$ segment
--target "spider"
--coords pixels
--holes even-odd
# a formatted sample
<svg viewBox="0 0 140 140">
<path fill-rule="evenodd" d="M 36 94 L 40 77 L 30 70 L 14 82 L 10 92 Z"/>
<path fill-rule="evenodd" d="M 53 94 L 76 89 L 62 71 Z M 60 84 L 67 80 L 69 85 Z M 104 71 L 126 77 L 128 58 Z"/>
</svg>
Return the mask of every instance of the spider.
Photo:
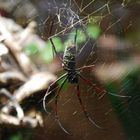
<svg viewBox="0 0 140 140">
<path fill-rule="evenodd" d="M 59 59 L 62 63 L 63 68 L 66 73 L 61 76 L 49 86 L 45 95 L 43 99 L 43 106 L 46 112 L 48 113 L 47 109 L 46 108 L 46 99 L 52 92 L 52 87 L 59 81 L 63 79 L 63 80 L 59 88 L 57 89 L 55 97 L 55 118 L 61 128 L 65 133 L 69 134 L 69 133 L 62 125 L 58 118 L 58 114 L 57 109 L 58 99 L 60 95 L 61 91 L 61 90 L 66 82 L 67 82 L 74 85 L 75 83 L 76 87 L 76 94 L 78 98 L 80 104 L 83 112 L 86 118 L 96 127 L 100 129 L 104 129 L 98 125 L 89 115 L 84 106 L 80 95 L 81 94 L 79 84 L 79 79 L 84 80 L 82 81 L 86 83 L 85 84 L 92 86 L 95 90 L 97 92 L 102 93 L 100 92 L 108 93 L 107 91 L 103 89 L 92 83 L 93 82 L 87 79 L 82 75 L 80 74 L 81 70 L 85 69 L 86 68 L 94 67 L 94 65 L 92 65 L 84 66 L 80 68 L 76 68 L 76 58 L 77 48 L 76 44 L 77 32 L 77 28 L 76 31 L 74 39 L 74 44 L 71 45 L 67 47 L 66 46 L 63 57 L 62 59 L 58 54 L 56 50 L 56 48 L 53 42 L 52 38 L 50 38 L 50 41 L 52 45 L 54 51 L 58 57 Z M 122 97 L 126 97 L 127 96 L 112 94 L 114 93 L 109 93 L 111 95 L 116 96 Z"/>
</svg>

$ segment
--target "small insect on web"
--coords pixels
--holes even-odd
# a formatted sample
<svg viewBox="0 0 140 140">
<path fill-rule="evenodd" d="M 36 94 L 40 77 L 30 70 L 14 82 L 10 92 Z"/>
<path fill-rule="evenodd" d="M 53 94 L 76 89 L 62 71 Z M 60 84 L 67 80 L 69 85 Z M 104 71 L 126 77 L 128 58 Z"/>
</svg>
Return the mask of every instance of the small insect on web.
<svg viewBox="0 0 140 140">
<path fill-rule="evenodd" d="M 118 95 L 111 93 L 110 93 L 94 84 L 93 82 L 87 79 L 82 75 L 81 76 L 81 71 L 86 68 L 94 67 L 94 65 L 92 65 L 84 66 L 80 68 L 76 68 L 77 49 L 76 41 L 77 39 L 77 33 L 78 29 L 76 27 L 74 39 L 74 43 L 71 45 L 65 48 L 65 52 L 64 53 L 63 58 L 60 57 L 57 52 L 52 38 L 50 38 L 50 41 L 52 45 L 52 47 L 54 51 L 58 57 L 59 59 L 62 63 L 63 68 L 66 73 L 61 76 L 49 86 L 45 95 L 43 99 L 43 106 L 46 112 L 48 113 L 47 109 L 46 108 L 46 100 L 49 95 L 53 93 L 51 92 L 54 90 L 51 90 L 54 85 L 59 81 L 63 79 L 63 80 L 59 88 L 57 89 L 56 94 L 54 98 L 55 98 L 55 118 L 61 128 L 65 133 L 70 134 L 62 125 L 58 117 L 57 107 L 58 103 L 58 99 L 61 93 L 61 90 L 66 82 L 70 83 L 71 84 L 76 85 L 76 94 L 78 98 L 80 104 L 83 112 L 85 116 L 89 121 L 90 122 L 96 127 L 100 129 L 104 129 L 96 123 L 89 115 L 84 106 L 81 97 L 81 95 L 79 83 L 79 79 L 80 79 L 87 85 L 89 85 L 93 87 L 95 91 L 101 93 L 105 93 L 109 94 L 113 96 L 120 97 L 129 97 L 127 96 Z M 53 27 L 53 22 L 52 25 Z"/>
</svg>

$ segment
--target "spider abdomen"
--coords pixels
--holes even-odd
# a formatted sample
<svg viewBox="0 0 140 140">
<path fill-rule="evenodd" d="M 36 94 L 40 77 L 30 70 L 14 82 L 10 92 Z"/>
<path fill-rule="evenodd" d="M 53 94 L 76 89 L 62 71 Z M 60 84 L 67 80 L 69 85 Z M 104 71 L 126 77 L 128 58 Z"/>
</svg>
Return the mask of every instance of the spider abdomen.
<svg viewBox="0 0 140 140">
<path fill-rule="evenodd" d="M 66 46 L 63 58 L 63 61 L 65 65 L 62 66 L 64 66 L 64 70 L 68 71 L 66 70 L 69 70 L 67 69 L 75 71 L 76 60 L 75 56 L 76 58 L 75 54 L 76 56 L 76 46 L 74 45 L 68 47 L 67 48 Z"/>
<path fill-rule="evenodd" d="M 67 76 L 68 82 L 73 83 L 71 84 L 76 83 L 78 83 L 78 77 L 76 69 L 76 57 L 75 59 L 76 55 L 75 57 L 76 53 L 76 46 L 74 45 L 72 45 L 68 47 L 65 49 L 64 57 L 63 55 L 63 60 L 65 65 L 63 65 L 64 69 L 64 70 L 68 72 Z"/>
</svg>

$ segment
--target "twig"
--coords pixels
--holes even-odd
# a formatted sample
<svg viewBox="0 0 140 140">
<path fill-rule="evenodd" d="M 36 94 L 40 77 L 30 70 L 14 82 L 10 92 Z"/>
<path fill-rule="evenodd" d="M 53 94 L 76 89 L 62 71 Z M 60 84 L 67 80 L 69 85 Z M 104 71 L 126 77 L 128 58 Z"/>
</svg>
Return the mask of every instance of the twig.
<svg viewBox="0 0 140 140">
<path fill-rule="evenodd" d="M 8 49 L 10 53 L 14 59 L 17 65 L 22 72 L 26 75 L 28 75 L 37 71 L 35 66 L 30 60 L 22 51 L 22 49 L 21 44 L 20 44 L 17 42 L 16 41 L 12 34 L 8 31 L 4 25 L 0 22 L 0 32 L 3 37 L 3 42 Z"/>
<path fill-rule="evenodd" d="M 24 117 L 24 113 L 22 108 L 21 107 L 14 97 L 15 96 L 12 96 L 10 92 L 7 90 L 3 88 L 3 89 L 0 90 L 0 94 L 1 94 L 5 95 L 9 100 L 10 98 L 10 103 L 8 104 L 11 109 L 12 105 L 15 109 L 17 113 L 17 117 L 20 119 L 22 119 Z M 2 112 L 6 113 L 8 110 L 7 111 L 5 107 L 5 110 L 3 109 L 2 108 Z"/>
<path fill-rule="evenodd" d="M 16 126 L 21 126 L 34 128 L 38 126 L 38 120 L 36 118 L 24 117 L 23 116 L 22 120 L 18 118 L 4 113 L 0 112 L 0 124 L 5 124 L 9 126 L 9 125 Z"/>
</svg>

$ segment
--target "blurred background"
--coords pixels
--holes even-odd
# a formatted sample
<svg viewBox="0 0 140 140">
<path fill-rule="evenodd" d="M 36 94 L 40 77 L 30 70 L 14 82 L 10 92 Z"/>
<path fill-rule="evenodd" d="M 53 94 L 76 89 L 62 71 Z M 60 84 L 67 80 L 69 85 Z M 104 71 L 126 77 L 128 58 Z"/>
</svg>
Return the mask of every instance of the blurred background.
<svg viewBox="0 0 140 140">
<path fill-rule="evenodd" d="M 139 0 L 113 0 L 111 1 L 105 0 L 41 0 L 0 0 L 0 77 L 0 83 L 1 89 L 7 89 L 11 94 L 10 98 L 6 99 L 1 95 L 1 93 L 7 96 L 6 92 L 0 91 L 0 140 L 53 140 L 60 139 L 75 140 L 77 139 L 88 140 L 140 140 L 140 109 L 139 93 L 140 83 L 139 75 L 140 69 L 140 54 L 139 50 L 140 40 L 140 21 L 139 14 L 140 4 Z M 44 110 L 42 104 L 42 100 L 50 83 L 51 83 L 65 73 L 62 67 L 61 62 L 57 56 L 63 58 L 65 47 L 75 43 L 74 40 L 76 30 L 77 28 L 77 36 L 76 43 L 77 47 L 76 64 L 77 68 L 84 68 L 79 72 L 96 86 L 94 87 L 79 78 L 79 82 L 82 100 L 89 114 L 103 129 L 97 128 L 90 123 L 83 113 L 77 97 L 75 85 L 67 83 L 64 85 L 58 103 L 58 115 L 62 124 L 71 135 L 68 135 L 63 131 L 55 120 L 54 109 L 54 100 L 55 90 L 47 100 L 53 99 L 46 107 L 52 114 L 47 114 Z M 27 116 L 26 120 L 19 121 L 20 115 L 15 115 L 15 112 L 11 109 L 9 101 L 13 102 L 11 96 L 13 96 L 23 111 Z M 18 118 L 15 124 L 8 121 L 11 117 L 3 117 L 3 113 Z M 57 51 L 57 55 L 53 50 L 50 38 L 52 38 Z M 55 86 L 61 86 L 61 80 Z M 24 97 L 26 92 L 32 93 Z M 30 89 L 24 89 L 26 84 Z M 29 84 L 33 79 L 32 86 Z M 40 73 L 42 76 L 35 76 Z M 93 67 L 83 67 L 93 65 Z M 13 71 L 17 73 L 12 74 Z M 9 77 L 9 71 L 11 75 Z"/>
</svg>

